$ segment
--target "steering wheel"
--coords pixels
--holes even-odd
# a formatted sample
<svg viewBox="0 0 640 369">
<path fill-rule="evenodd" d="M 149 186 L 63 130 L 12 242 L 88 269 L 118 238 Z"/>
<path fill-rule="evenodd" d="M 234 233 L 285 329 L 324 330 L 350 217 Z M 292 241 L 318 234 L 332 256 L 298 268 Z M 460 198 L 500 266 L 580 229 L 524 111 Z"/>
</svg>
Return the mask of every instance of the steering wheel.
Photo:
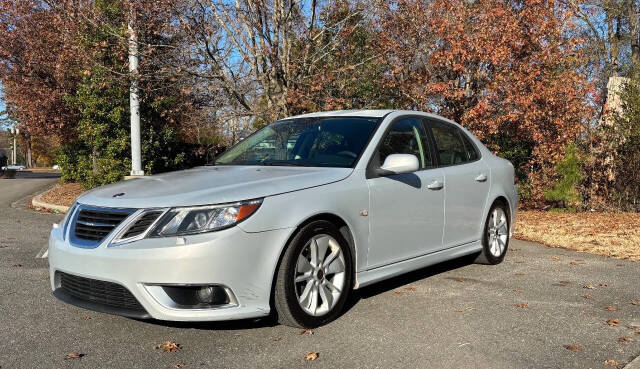
<svg viewBox="0 0 640 369">
<path fill-rule="evenodd" d="M 357 158 L 357 154 L 354 153 L 350 151 L 348 151 L 344 150 L 346 151 L 341 151 L 336 154 L 336 155 L 341 156 L 345 156 L 355 158 Z"/>
</svg>

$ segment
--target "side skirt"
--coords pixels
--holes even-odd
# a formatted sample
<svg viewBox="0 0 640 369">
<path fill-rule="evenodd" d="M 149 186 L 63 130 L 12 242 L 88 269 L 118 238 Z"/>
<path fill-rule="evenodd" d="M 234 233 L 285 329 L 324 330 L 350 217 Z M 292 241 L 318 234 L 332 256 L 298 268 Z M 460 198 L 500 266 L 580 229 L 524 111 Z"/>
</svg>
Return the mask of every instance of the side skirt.
<svg viewBox="0 0 640 369">
<path fill-rule="evenodd" d="M 354 289 L 362 287 L 390 278 L 412 271 L 442 262 L 479 252 L 483 249 L 480 241 L 475 241 L 470 243 L 438 251 L 406 260 L 356 273 L 356 281 Z"/>
</svg>

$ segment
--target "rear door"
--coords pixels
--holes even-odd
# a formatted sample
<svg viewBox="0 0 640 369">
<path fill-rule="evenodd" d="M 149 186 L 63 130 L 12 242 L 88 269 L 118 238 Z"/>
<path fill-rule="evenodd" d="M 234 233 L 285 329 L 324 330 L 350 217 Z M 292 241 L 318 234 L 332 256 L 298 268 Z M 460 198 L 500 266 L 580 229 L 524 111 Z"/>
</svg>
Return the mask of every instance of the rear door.
<svg viewBox="0 0 640 369">
<path fill-rule="evenodd" d="M 479 240 L 482 226 L 485 205 L 489 190 L 490 178 L 490 172 L 488 166 L 481 160 L 479 151 L 464 131 L 453 124 L 428 118 L 427 123 L 431 131 L 439 167 L 444 171 L 445 181 L 445 224 L 443 242 L 443 247 L 452 247 Z"/>
</svg>

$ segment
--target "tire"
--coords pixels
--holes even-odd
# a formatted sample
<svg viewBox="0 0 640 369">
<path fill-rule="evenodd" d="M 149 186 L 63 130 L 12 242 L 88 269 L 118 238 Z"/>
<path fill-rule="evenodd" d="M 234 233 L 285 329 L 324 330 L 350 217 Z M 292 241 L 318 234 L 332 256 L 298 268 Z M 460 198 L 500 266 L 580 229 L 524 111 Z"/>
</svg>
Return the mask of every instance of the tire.
<svg viewBox="0 0 640 369">
<path fill-rule="evenodd" d="M 274 289 L 274 300 L 275 314 L 279 323 L 288 326 L 300 328 L 314 328 L 328 323 L 338 317 L 342 310 L 352 289 L 353 273 L 351 250 L 347 241 L 332 222 L 320 220 L 311 222 L 300 229 L 287 246 L 277 271 Z M 317 256 L 313 260 L 314 241 Z M 319 254 L 324 250 L 324 256 Z M 327 247 L 323 247 L 326 241 Z M 318 262 L 322 258 L 323 262 Z"/>
<path fill-rule="evenodd" d="M 508 248 L 509 240 L 510 221 L 509 214 L 504 203 L 500 202 L 495 202 L 492 206 L 485 221 L 485 225 L 483 229 L 482 242 L 483 247 L 481 252 L 475 260 L 476 263 L 494 265 L 501 263 L 504 259 Z M 493 223 L 493 219 L 500 219 L 497 223 Z"/>
</svg>

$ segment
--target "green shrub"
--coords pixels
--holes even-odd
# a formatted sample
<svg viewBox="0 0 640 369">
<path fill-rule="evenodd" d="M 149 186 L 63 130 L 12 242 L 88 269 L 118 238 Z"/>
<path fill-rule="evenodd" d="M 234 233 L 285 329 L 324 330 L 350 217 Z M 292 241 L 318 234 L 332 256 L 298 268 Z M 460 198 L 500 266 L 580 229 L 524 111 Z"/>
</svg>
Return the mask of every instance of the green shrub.
<svg viewBox="0 0 640 369">
<path fill-rule="evenodd" d="M 581 158 L 576 145 L 570 144 L 567 148 L 564 158 L 557 163 L 555 169 L 560 178 L 551 189 L 545 192 L 545 199 L 560 205 L 560 206 L 572 208 L 580 204 L 583 200 L 578 188 L 579 185 L 582 180 L 581 163 Z"/>
</svg>

